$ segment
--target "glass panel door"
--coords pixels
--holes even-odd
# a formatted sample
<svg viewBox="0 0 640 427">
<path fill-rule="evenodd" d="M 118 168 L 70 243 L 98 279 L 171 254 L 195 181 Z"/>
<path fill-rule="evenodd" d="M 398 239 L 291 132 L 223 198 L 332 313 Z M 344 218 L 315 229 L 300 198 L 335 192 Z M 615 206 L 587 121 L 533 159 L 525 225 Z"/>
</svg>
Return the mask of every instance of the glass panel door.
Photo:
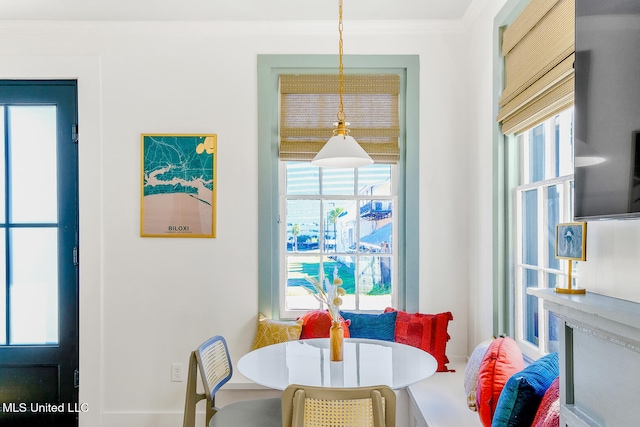
<svg viewBox="0 0 640 427">
<path fill-rule="evenodd" d="M 0 384 L 0 402 L 4 402 L 0 415 L 0 426 L 47 425 L 76 427 L 78 414 L 71 410 L 78 402 L 78 290 L 78 150 L 72 129 L 77 122 L 77 85 L 75 81 L 34 81 L 0 80 Z M 44 412 L 30 409 L 40 405 L 67 408 L 61 412 Z"/>
</svg>

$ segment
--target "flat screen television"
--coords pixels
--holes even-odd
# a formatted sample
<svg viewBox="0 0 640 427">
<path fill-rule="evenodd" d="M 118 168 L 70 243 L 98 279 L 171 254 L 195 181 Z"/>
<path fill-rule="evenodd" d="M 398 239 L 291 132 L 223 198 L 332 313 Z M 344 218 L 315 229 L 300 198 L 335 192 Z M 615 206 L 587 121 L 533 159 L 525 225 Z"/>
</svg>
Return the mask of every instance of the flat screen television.
<svg viewBox="0 0 640 427">
<path fill-rule="evenodd" d="M 575 59 L 574 153 L 575 159 L 574 219 L 579 220 L 629 218 L 640 218 L 640 0 L 576 0 Z"/>
</svg>

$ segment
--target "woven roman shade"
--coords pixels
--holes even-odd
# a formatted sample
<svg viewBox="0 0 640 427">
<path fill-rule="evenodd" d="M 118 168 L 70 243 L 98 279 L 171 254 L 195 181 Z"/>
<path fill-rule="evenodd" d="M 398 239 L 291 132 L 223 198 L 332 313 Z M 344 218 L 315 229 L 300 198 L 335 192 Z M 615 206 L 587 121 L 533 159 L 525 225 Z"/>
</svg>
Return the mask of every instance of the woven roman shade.
<svg viewBox="0 0 640 427">
<path fill-rule="evenodd" d="M 574 81 L 573 69 L 574 55 L 575 0 L 532 0 L 529 4 L 503 33 L 502 53 L 504 57 L 505 77 L 505 86 L 499 101 L 500 110 L 497 119 L 502 125 L 502 132 L 506 134 L 519 133 L 547 119 L 573 105 Z"/>
<path fill-rule="evenodd" d="M 339 75 L 280 75 L 280 135 L 279 156 L 281 160 L 302 161 L 311 161 L 332 135 L 339 108 Z M 345 75 L 343 102 L 351 136 L 363 147 L 376 163 L 397 163 L 399 156 L 398 138 L 399 134 L 398 98 L 400 87 L 400 77 L 396 74 L 383 75 Z"/>
</svg>

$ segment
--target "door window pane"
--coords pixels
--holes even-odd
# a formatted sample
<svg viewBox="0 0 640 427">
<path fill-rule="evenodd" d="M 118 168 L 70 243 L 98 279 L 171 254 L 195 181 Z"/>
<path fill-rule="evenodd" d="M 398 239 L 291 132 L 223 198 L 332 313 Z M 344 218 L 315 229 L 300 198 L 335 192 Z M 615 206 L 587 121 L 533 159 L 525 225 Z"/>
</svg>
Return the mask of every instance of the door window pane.
<svg viewBox="0 0 640 427">
<path fill-rule="evenodd" d="M 57 223 L 56 118 L 56 106 L 20 106 L 9 108 L 9 134 L 11 163 L 16 166 L 11 168 L 11 221 L 21 223 L 31 222 L 50 223 Z"/>
<path fill-rule="evenodd" d="M 5 134 L 5 107 L 0 106 L 0 141 L 3 143 L 0 143 L 0 222 L 4 222 L 6 218 L 5 199 L 5 146 L 4 142 Z"/>
<path fill-rule="evenodd" d="M 58 287 L 57 228 L 19 228 L 11 230 L 10 234 L 11 242 L 11 261 L 12 283 L 10 288 L 11 344 L 58 344 Z"/>
<path fill-rule="evenodd" d="M 0 264 L 0 312 L 0 345 L 4 345 L 7 344 L 6 329 L 6 303 L 5 305 L 6 297 L 6 265 L 3 261 Z M 6 259 L 5 231 L 3 229 L 0 235 L 0 259 Z"/>
</svg>

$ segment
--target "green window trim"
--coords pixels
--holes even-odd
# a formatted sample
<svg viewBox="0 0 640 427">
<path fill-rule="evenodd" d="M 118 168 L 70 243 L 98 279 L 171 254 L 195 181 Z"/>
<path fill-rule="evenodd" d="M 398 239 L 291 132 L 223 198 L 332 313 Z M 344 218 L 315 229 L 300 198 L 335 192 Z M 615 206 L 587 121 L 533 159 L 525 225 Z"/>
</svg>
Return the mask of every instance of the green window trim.
<svg viewBox="0 0 640 427">
<path fill-rule="evenodd" d="M 514 212 L 512 191 L 519 181 L 519 148 L 515 142 L 515 137 L 502 134 L 499 124 L 494 119 L 493 126 L 493 151 L 492 155 L 493 175 L 493 236 L 493 336 L 505 334 L 513 337 L 515 332 L 514 295 L 514 267 L 513 263 L 514 237 Z M 531 0 L 507 0 L 505 4 L 494 19 L 493 58 L 493 118 L 498 116 L 498 101 L 504 87 L 504 59 L 501 55 L 502 37 L 505 27 L 513 22 Z"/>
<path fill-rule="evenodd" d="M 337 73 L 337 55 L 258 55 L 257 67 L 258 75 L 258 285 L 258 308 L 261 313 L 272 318 L 279 318 L 279 267 L 280 251 L 278 227 L 280 216 L 278 205 L 279 192 L 278 183 L 278 119 L 279 103 L 278 78 L 279 74 L 312 73 Z M 344 55 L 345 68 L 349 71 L 364 73 L 401 73 L 401 93 L 406 101 L 399 106 L 401 127 L 400 162 L 398 166 L 399 185 L 398 190 L 399 209 L 398 214 L 399 253 L 398 258 L 398 308 L 416 313 L 419 308 L 419 266 L 420 262 L 419 227 L 419 57 L 415 55 Z"/>
</svg>

